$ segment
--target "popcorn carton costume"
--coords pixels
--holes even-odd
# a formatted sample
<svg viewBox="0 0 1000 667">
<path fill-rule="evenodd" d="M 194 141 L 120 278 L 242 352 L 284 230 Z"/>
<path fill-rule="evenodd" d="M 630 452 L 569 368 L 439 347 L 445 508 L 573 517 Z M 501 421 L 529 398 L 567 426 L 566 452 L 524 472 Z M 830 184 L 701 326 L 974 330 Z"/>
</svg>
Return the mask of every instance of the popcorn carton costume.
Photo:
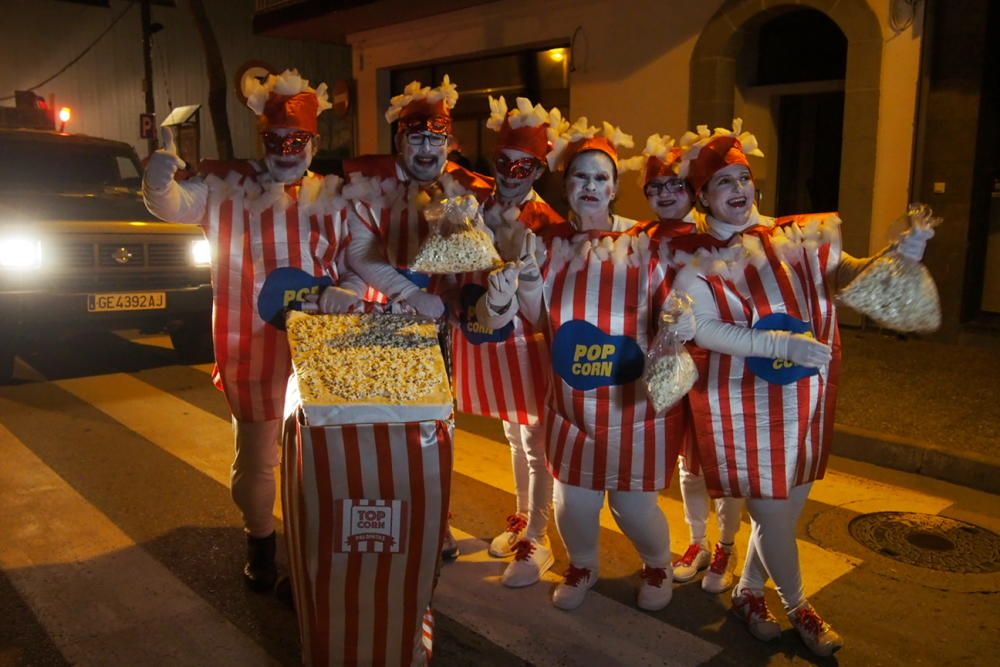
<svg viewBox="0 0 1000 667">
<path fill-rule="evenodd" d="M 557 608 L 572 609 L 582 603 L 586 592 L 598 579 L 599 512 L 608 493 L 612 512 L 625 534 L 633 541 L 645 564 L 637 603 L 643 609 L 663 609 L 670 601 L 670 554 L 668 525 L 656 501 L 657 491 L 668 485 L 684 432 L 684 412 L 679 408 L 657 417 L 640 380 L 647 345 L 655 331 L 656 316 L 668 291 L 666 246 L 644 232 L 631 229 L 634 221 L 610 215 L 605 207 L 603 229 L 543 232 L 544 257 L 540 263 L 543 280 L 540 297 L 547 312 L 546 334 L 550 344 L 552 363 L 544 426 L 549 468 L 556 480 L 556 522 L 572 563 L 552 599 Z M 605 122 L 602 136 L 582 118 L 559 137 L 550 164 L 562 165 L 572 177 L 574 160 L 588 151 L 598 151 L 618 165 L 618 146 L 631 146 L 631 138 Z M 518 287 L 517 305 L 527 312 L 534 310 L 522 285 Z M 503 298 L 502 292 L 487 297 L 495 301 Z"/>
<path fill-rule="evenodd" d="M 813 482 L 823 477 L 830 451 L 841 351 L 834 296 L 838 286 L 848 283 L 871 260 L 854 258 L 842 251 L 838 216 L 832 212 L 771 219 L 760 215 L 752 204 L 755 191 L 747 157 L 760 154 L 755 137 L 744 131 L 738 118 L 731 129 L 701 127 L 682 142 L 689 145 L 681 171 L 704 206 L 709 205 L 705 233 L 678 238 L 674 243 L 676 261 L 682 265 L 675 284 L 694 297 L 697 326 L 695 355 L 701 376 L 689 396 L 699 461 L 710 492 L 714 497 L 745 497 L 753 526 L 743 575 L 733 593 L 734 608 L 758 639 L 777 638 L 780 628 L 768 610 L 762 592 L 767 578 L 773 579 L 795 629 L 813 652 L 827 656 L 842 647 L 842 640 L 805 600 L 795 537 L 796 525 Z M 914 254 L 922 255 L 925 237 L 901 241 Z M 721 188 L 721 199 L 711 199 L 714 189 Z"/>
<path fill-rule="evenodd" d="M 707 536 L 707 527 L 711 504 L 705 479 L 700 473 L 698 456 L 692 432 L 688 431 L 681 454 L 678 458 L 680 483 L 685 520 L 689 528 L 691 539 L 688 548 L 673 565 L 674 580 L 683 583 L 691 580 L 701 572 L 707 570 L 700 586 L 709 593 L 718 593 L 730 588 L 736 563 L 735 536 L 739 528 L 743 504 L 742 499 L 721 497 L 714 499 L 721 537 L 712 551 Z M 629 159 L 633 166 L 641 169 L 640 185 L 645 189 L 656 179 L 678 178 L 683 160 L 693 142 L 691 133 L 687 133 L 681 146 L 669 135 L 649 135 L 641 155 Z M 643 229 L 652 230 L 669 238 L 684 236 L 705 229 L 704 216 L 694 208 L 693 193 L 688 192 L 676 195 L 689 203 L 681 219 L 662 219 L 641 223 Z M 685 412 L 691 409 L 686 396 L 683 400 Z M 671 267 L 671 283 L 675 272 Z"/>
<path fill-rule="evenodd" d="M 453 334 L 454 383 L 458 410 L 501 419 L 511 450 L 517 501 L 515 513 L 508 516 L 506 528 L 492 542 L 488 551 L 495 557 L 516 556 L 501 580 L 508 586 L 523 586 L 536 582 L 553 561 L 546 537 L 552 494 L 552 478 L 545 465 L 545 454 L 539 422 L 543 411 L 549 354 L 542 331 L 520 316 L 495 331 L 479 321 L 475 307 L 487 290 L 488 271 L 459 276 L 459 323 Z M 486 127 L 498 133 L 496 152 L 498 178 L 525 180 L 544 168 L 553 140 L 565 124 L 556 108 L 550 112 L 524 98 L 517 98 L 515 108 L 508 110 L 505 98 L 489 98 L 492 112 Z M 526 229 L 537 234 L 568 223 L 528 186 L 522 201 L 505 206 L 497 193 L 484 207 L 503 261 L 519 261 Z M 509 154 L 529 156 L 520 158 L 522 172 L 529 161 L 533 169 L 523 176 L 510 168 L 501 174 Z"/>
<path fill-rule="evenodd" d="M 268 161 L 202 162 L 195 177 L 179 183 L 171 177 L 180 164 L 170 144 L 153 155 L 142 185 L 148 209 L 163 220 L 201 225 L 211 246 L 211 270 L 214 293 L 214 346 L 217 365 L 215 380 L 224 392 L 233 417 L 236 445 L 232 476 L 232 496 L 243 513 L 251 560 L 245 572 L 252 587 L 266 589 L 273 583 L 275 468 L 279 459 L 279 437 L 290 364 L 284 321 L 285 311 L 300 307 L 306 296 L 341 281 L 337 262 L 345 236 L 344 201 L 339 195 L 340 179 L 304 172 L 299 181 L 288 183 L 277 180 Z M 317 115 L 329 107 L 325 83 L 314 89 L 293 69 L 247 89 L 247 104 L 258 116 L 260 130 L 278 146 L 267 154 L 294 160 L 309 150 L 317 130 Z"/>
</svg>

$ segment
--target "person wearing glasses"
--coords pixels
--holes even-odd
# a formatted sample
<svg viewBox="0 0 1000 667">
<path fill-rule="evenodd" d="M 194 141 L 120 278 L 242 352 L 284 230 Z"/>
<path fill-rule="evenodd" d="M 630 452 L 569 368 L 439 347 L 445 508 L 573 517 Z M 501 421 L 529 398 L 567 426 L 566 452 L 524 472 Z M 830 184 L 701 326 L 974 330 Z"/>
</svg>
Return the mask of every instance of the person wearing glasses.
<svg viewBox="0 0 1000 667">
<path fill-rule="evenodd" d="M 514 557 L 501 578 L 504 586 L 519 587 L 535 584 L 554 561 L 546 534 L 552 502 L 552 477 L 545 465 L 545 451 L 539 424 L 545 396 L 545 367 L 548 363 L 548 350 L 542 331 L 520 316 L 496 331 L 478 320 L 475 306 L 485 292 L 489 271 L 458 276 L 458 320 L 453 332 L 454 385 L 458 411 L 501 419 L 510 450 L 515 484 L 515 512 L 507 517 L 505 529 L 490 542 L 489 553 L 496 558 Z M 568 223 L 534 191 L 534 183 L 544 174 L 552 136 L 565 124 L 557 108 L 550 112 L 524 98 L 517 98 L 515 108 L 508 111 L 505 98 L 489 98 L 491 112 L 486 128 L 498 133 L 494 155 L 495 185 L 492 198 L 483 206 L 486 225 L 493 232 L 499 255 L 506 261 L 519 261 L 525 230 L 538 232 Z M 523 281 L 540 280 L 539 274 L 521 275 Z"/>
<path fill-rule="evenodd" d="M 343 170 L 350 182 L 344 192 L 356 204 L 348 216 L 351 239 L 347 252 L 350 265 L 369 286 L 365 300 L 376 303 L 404 302 L 422 316 L 439 319 L 445 311 L 440 282 L 408 268 L 428 233 L 428 226 L 421 211 L 434 197 L 469 192 L 482 202 L 490 196 L 494 185 L 490 180 L 448 160 L 452 128 L 451 112 L 458 100 L 457 90 L 446 74 L 440 86 L 432 89 L 414 81 L 407 85 L 402 94 L 393 97 L 385 116 L 388 122 L 398 123 L 394 141 L 398 155 L 371 155 L 345 160 Z"/>
<path fill-rule="evenodd" d="M 284 324 L 285 310 L 300 307 L 306 296 L 318 295 L 322 307 L 329 312 L 344 311 L 357 304 L 364 286 L 356 280 L 351 289 L 336 286 L 343 277 L 345 286 L 350 279 L 338 265 L 347 230 L 341 213 L 332 204 L 337 186 L 307 170 L 317 149 L 317 115 L 329 107 L 325 83 L 314 89 L 293 69 L 269 77 L 261 84 L 252 80 L 245 91 L 248 106 L 256 113 L 265 156 L 261 160 L 203 161 L 198 175 L 179 183 L 173 176 L 184 163 L 177 155 L 170 129 L 164 128 L 163 147 L 152 154 L 143 177 L 143 194 L 148 209 L 163 220 L 201 225 L 210 244 L 214 318 L 215 380 L 226 396 L 234 425 L 235 453 L 231 479 L 231 494 L 243 517 L 247 540 L 247 559 L 243 571 L 245 582 L 253 591 L 270 591 L 276 582 L 274 512 L 276 489 L 274 468 L 279 462 L 279 439 L 285 394 L 291 364 Z"/>
<path fill-rule="evenodd" d="M 640 380 L 649 344 L 655 334 L 662 300 L 669 291 L 668 244 L 609 210 L 618 190 L 618 146 L 632 146 L 632 138 L 605 122 L 602 135 L 582 117 L 559 138 L 555 158 L 565 171 L 564 182 L 572 212 L 570 228 L 559 227 L 526 234 L 521 263 L 491 272 L 487 293 L 479 303 L 480 319 L 496 330 L 518 314 L 544 328 L 551 351 L 543 431 L 549 468 L 554 476 L 555 521 L 571 561 L 562 581 L 553 591 L 552 604 L 563 611 L 578 608 L 599 578 L 600 513 L 607 497 L 613 518 L 636 548 L 643 563 L 636 599 L 641 610 L 663 610 L 673 597 L 669 527 L 658 502 L 658 492 L 669 484 L 685 431 L 685 413 L 679 407 L 657 415 Z M 537 272 L 541 280 L 529 280 Z"/>
<path fill-rule="evenodd" d="M 716 509 L 720 536 L 713 552 L 710 548 L 707 533 L 707 524 L 710 511 L 710 499 L 704 478 L 701 474 L 692 434 L 688 433 L 682 455 L 678 457 L 680 485 L 685 519 L 691 536 L 689 546 L 673 566 L 674 581 L 680 583 L 691 581 L 701 572 L 707 570 L 701 581 L 702 590 L 714 594 L 721 593 L 732 586 L 737 559 L 735 541 L 744 504 L 742 498 L 716 498 L 714 504 Z M 656 220 L 641 224 L 668 239 L 704 231 L 706 217 L 694 207 L 694 196 L 686 180 L 680 177 L 679 172 L 686 150 L 670 137 L 653 134 L 648 138 L 641 156 L 641 185 L 650 207 L 657 216 Z"/>
</svg>

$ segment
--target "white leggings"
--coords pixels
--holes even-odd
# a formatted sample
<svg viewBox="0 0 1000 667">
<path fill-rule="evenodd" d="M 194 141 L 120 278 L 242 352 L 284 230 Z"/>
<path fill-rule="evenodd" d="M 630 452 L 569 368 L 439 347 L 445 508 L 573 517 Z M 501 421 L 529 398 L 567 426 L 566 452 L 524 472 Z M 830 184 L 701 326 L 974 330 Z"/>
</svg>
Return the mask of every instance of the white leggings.
<svg viewBox="0 0 1000 667">
<path fill-rule="evenodd" d="M 808 484 L 792 488 L 787 499 L 747 499 L 747 507 L 752 520 L 752 528 L 744 567 L 739 586 L 739 590 L 748 589 L 758 592 L 762 591 L 768 578 L 773 580 L 786 610 L 794 609 L 804 601 L 804 595 L 796 536 L 797 524 L 813 483 Z"/>
<path fill-rule="evenodd" d="M 253 537 L 266 537 L 274 531 L 274 510 L 276 494 L 275 468 L 280 462 L 280 444 L 281 420 L 274 420 L 258 422 L 241 422 L 233 418 L 233 425 L 235 437 L 235 456 L 231 473 L 231 496 L 243 515 L 245 530 Z"/>
<path fill-rule="evenodd" d="M 691 533 L 691 543 L 704 543 L 707 539 L 707 526 L 710 510 L 710 500 L 704 476 L 688 471 L 682 456 L 679 460 L 680 485 L 683 502 L 685 519 Z M 729 545 L 733 543 L 739 527 L 744 503 L 743 498 L 718 498 L 714 501 L 720 530 L 720 542 Z"/>
<path fill-rule="evenodd" d="M 555 480 L 555 515 L 557 527 L 568 552 L 571 563 L 577 567 L 597 570 L 599 562 L 598 547 L 600 512 L 607 492 L 612 515 L 624 534 L 632 541 L 644 563 L 650 567 L 663 568 L 670 566 L 671 559 L 669 529 L 667 521 L 657 502 L 658 492 L 624 491 L 599 491 L 568 485 Z"/>
<path fill-rule="evenodd" d="M 516 492 L 516 512 L 528 516 L 528 522 L 525 536 L 529 539 L 540 540 L 546 536 L 553 496 L 553 479 L 545 464 L 545 449 L 544 434 L 540 423 L 531 426 L 503 421 L 503 428 L 511 449 L 511 456 Z"/>
</svg>

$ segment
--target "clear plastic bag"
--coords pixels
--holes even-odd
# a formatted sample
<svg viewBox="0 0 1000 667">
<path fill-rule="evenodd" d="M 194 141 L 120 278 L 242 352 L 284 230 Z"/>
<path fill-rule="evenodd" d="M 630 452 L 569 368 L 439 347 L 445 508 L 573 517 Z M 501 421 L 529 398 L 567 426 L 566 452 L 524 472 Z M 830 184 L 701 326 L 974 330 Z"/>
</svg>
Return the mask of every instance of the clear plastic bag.
<svg viewBox="0 0 1000 667">
<path fill-rule="evenodd" d="M 445 275 L 491 270 L 502 265 L 502 261 L 494 246 L 492 236 L 483 223 L 479 210 L 479 204 L 473 195 L 462 195 L 434 201 L 425 208 L 424 213 L 430 227 L 430 233 L 419 249 L 410 269 L 421 273 Z"/>
<path fill-rule="evenodd" d="M 868 266 L 837 295 L 841 302 L 875 321 L 880 326 L 901 332 L 929 333 L 937 330 L 941 324 L 941 311 L 939 294 L 935 283 L 927 268 L 921 263 L 908 258 L 891 248 Z M 906 215 L 912 230 L 928 231 L 940 223 L 941 219 L 932 217 L 930 208 L 922 204 L 912 204 Z"/>
<path fill-rule="evenodd" d="M 691 312 L 691 300 L 689 296 L 674 293 L 669 298 L 660 317 L 660 326 L 648 351 L 642 378 L 648 396 L 657 414 L 668 410 L 685 397 L 697 380 L 699 375 L 693 359 L 685 347 L 674 326 L 684 314 Z"/>
</svg>

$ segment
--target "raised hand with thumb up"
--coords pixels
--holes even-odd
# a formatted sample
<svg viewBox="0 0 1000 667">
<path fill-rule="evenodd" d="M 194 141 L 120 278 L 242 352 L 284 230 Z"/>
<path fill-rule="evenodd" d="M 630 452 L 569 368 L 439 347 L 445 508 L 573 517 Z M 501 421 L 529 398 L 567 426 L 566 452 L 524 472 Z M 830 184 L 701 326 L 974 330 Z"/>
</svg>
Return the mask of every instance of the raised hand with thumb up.
<svg viewBox="0 0 1000 667">
<path fill-rule="evenodd" d="M 144 183 L 147 189 L 158 191 L 166 190 L 174 180 L 174 176 L 178 169 L 184 166 L 184 162 L 178 155 L 172 131 L 167 127 L 161 127 L 162 147 L 154 152 L 149 158 L 144 175 Z"/>
</svg>

